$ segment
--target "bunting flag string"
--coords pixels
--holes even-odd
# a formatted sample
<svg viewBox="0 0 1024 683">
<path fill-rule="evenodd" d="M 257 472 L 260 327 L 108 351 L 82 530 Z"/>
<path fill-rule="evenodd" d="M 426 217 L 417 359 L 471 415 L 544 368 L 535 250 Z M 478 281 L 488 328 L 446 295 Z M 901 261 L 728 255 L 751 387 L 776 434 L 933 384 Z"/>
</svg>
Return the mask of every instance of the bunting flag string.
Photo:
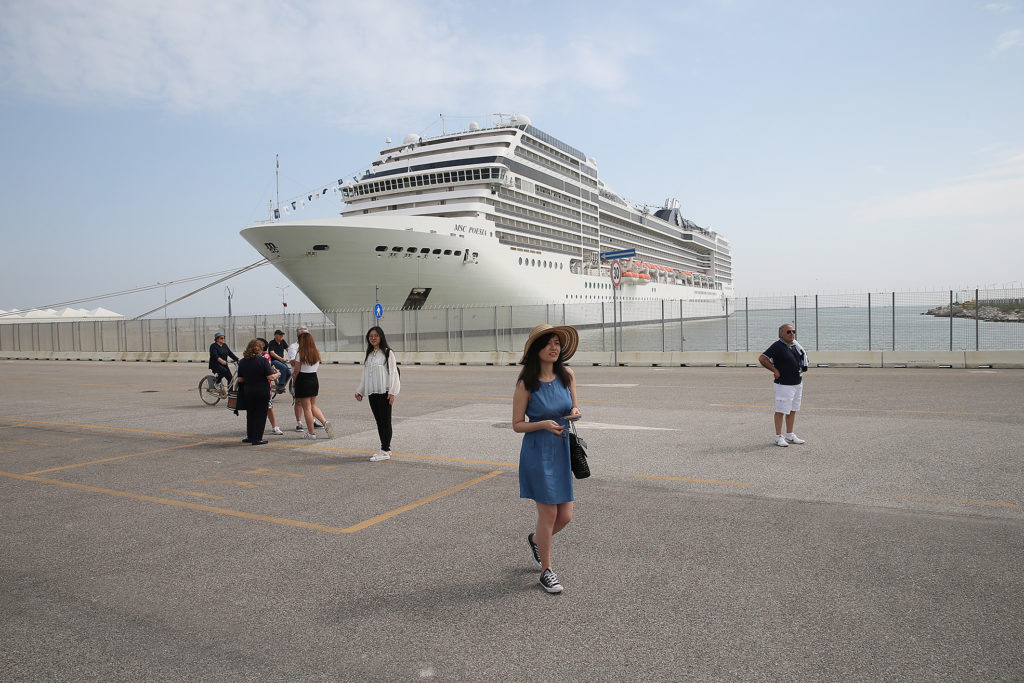
<svg viewBox="0 0 1024 683">
<path fill-rule="evenodd" d="M 318 186 L 315 191 L 309 191 L 294 198 L 283 202 L 278 209 L 273 210 L 274 219 L 279 221 L 281 214 L 290 215 L 306 208 L 314 202 L 322 198 L 326 198 L 329 193 L 336 195 L 340 194 L 345 183 L 344 179 L 338 179 L 336 184 Z M 353 175 L 353 182 L 358 182 L 358 178 Z"/>
</svg>

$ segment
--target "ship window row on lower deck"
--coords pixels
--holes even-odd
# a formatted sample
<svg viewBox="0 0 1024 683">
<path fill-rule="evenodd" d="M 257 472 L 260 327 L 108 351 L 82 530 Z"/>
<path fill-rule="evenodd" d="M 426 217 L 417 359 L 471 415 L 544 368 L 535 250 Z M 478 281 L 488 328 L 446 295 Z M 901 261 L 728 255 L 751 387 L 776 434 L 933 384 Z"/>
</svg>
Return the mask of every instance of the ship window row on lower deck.
<svg viewBox="0 0 1024 683">
<path fill-rule="evenodd" d="M 504 202 L 488 199 L 484 203 L 491 204 L 496 212 L 548 225 L 564 232 L 552 234 L 563 234 L 565 239 L 579 239 L 582 227 L 579 222 L 574 222 Z"/>
<path fill-rule="evenodd" d="M 498 192 L 499 198 L 520 204 L 529 204 L 555 214 L 569 217 L 578 222 L 585 217 L 596 224 L 597 220 L 597 212 L 592 215 L 581 211 L 577 208 L 572 208 L 528 194 L 503 187 Z"/>
<path fill-rule="evenodd" d="M 499 243 L 512 246 L 523 247 L 572 256 L 579 256 L 580 252 L 579 248 L 572 248 L 566 245 L 530 237 L 514 233 L 496 230 L 496 235 L 499 239 Z"/>
<path fill-rule="evenodd" d="M 712 242 L 708 242 L 702 238 L 696 238 L 692 235 L 680 232 L 676 234 L 668 233 L 661 229 L 636 222 L 623 219 L 602 210 L 601 221 L 603 225 L 614 225 L 644 236 L 648 244 L 672 244 L 681 236 L 683 240 L 694 246 L 699 247 L 701 251 L 716 251 L 716 245 Z"/>
<path fill-rule="evenodd" d="M 386 252 L 392 254 L 417 254 L 424 255 L 429 254 L 434 255 L 457 256 L 463 256 L 463 250 L 457 250 L 423 247 L 409 246 L 405 247 L 399 246 L 395 246 L 389 247 L 385 245 L 378 245 L 375 249 L 376 252 Z M 474 258 L 478 257 L 477 251 L 470 254 Z"/>
<path fill-rule="evenodd" d="M 562 244 L 567 248 L 577 250 L 582 246 L 597 249 L 599 245 L 598 239 L 586 236 L 582 237 L 578 234 L 567 237 L 561 232 L 531 222 L 521 221 L 508 217 L 488 214 L 487 218 L 516 231 L 544 237 L 550 237 L 565 240 Z"/>
<path fill-rule="evenodd" d="M 703 269 L 711 267 L 711 260 L 709 255 L 694 253 L 682 253 L 670 251 L 663 245 L 658 244 L 646 239 L 638 237 L 605 225 L 602 234 L 606 242 L 612 239 L 619 243 L 626 244 L 626 248 L 644 246 L 645 257 L 661 265 L 669 265 L 689 269 Z"/>
</svg>

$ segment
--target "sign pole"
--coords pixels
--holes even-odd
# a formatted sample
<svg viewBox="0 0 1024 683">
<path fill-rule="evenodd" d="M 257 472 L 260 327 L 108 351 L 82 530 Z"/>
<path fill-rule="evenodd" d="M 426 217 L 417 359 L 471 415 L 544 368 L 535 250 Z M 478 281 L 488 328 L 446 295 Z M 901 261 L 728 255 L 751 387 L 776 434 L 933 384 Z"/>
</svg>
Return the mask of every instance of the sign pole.
<svg viewBox="0 0 1024 683">
<path fill-rule="evenodd" d="M 617 290 L 621 282 L 621 265 L 618 259 L 635 257 L 635 249 L 631 248 L 613 251 L 601 252 L 599 256 L 602 262 L 607 261 L 611 261 L 610 273 L 613 286 L 613 362 L 618 367 L 617 354 L 619 339 L 619 326 L 617 304 Z"/>
</svg>

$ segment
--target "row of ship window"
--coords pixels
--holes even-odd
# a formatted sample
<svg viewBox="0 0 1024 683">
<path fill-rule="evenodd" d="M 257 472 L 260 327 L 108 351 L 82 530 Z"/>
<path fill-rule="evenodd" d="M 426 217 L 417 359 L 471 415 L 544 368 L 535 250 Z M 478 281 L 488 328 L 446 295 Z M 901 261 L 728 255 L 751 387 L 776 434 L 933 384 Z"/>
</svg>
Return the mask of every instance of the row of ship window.
<svg viewBox="0 0 1024 683">
<path fill-rule="evenodd" d="M 528 267 L 538 267 L 558 269 L 564 269 L 564 264 L 551 261 L 519 257 L 519 264 Z"/>
<path fill-rule="evenodd" d="M 395 246 L 390 248 L 391 252 L 397 253 L 445 255 L 462 256 L 462 250 L 456 250 L 435 248 L 433 249 L 424 247 L 420 248 L 414 247 L 405 247 Z M 379 245 L 374 250 L 378 252 L 385 252 L 389 250 L 387 246 Z M 478 252 L 472 252 L 471 257 L 478 258 Z"/>
<path fill-rule="evenodd" d="M 492 168 L 478 168 L 455 171 L 430 173 L 414 176 L 409 176 L 364 183 L 343 189 L 343 196 L 347 198 L 387 191 L 434 185 L 490 179 L 499 179 L 502 170 L 499 166 Z"/>
</svg>

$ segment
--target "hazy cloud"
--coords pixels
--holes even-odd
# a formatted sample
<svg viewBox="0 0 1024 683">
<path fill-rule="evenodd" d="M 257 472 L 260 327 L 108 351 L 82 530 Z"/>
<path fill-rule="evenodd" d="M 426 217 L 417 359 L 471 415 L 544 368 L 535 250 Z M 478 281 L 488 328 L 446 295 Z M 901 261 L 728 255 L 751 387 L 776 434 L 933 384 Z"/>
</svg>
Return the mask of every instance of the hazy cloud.
<svg viewBox="0 0 1024 683">
<path fill-rule="evenodd" d="M 993 49 L 993 54 L 998 54 L 1006 51 L 1020 45 L 1024 44 L 1024 30 L 1020 29 L 1013 29 L 1003 33 L 997 38 L 996 43 Z"/>
<path fill-rule="evenodd" d="M 1024 154 L 1018 153 L 1009 155 L 980 172 L 966 177 L 957 182 L 925 190 L 888 198 L 869 206 L 863 207 L 855 217 L 865 221 L 887 221 L 926 218 L 956 218 L 975 219 L 1006 218 L 1016 220 L 1024 211 Z"/>
<path fill-rule="evenodd" d="M 5 4 L 5 19 L 0 25 L 0 75 L 6 88 L 64 103 L 122 106 L 155 105 L 177 110 L 222 110 L 299 99 L 354 120 L 364 120 L 379 113 L 449 107 L 465 99 L 500 90 L 502 101 L 537 101 L 549 91 L 576 88 L 608 92 L 628 87 L 627 61 L 638 52 L 628 26 L 616 25 L 615 41 L 553 42 L 540 33 L 482 32 L 462 22 L 459 16 L 486 11 L 468 3 L 405 0 L 371 3 L 314 1 L 299 3 L 185 0 L 174 3 L 140 3 L 133 0 L 102 0 L 73 4 L 58 0 L 19 0 Z"/>
</svg>

